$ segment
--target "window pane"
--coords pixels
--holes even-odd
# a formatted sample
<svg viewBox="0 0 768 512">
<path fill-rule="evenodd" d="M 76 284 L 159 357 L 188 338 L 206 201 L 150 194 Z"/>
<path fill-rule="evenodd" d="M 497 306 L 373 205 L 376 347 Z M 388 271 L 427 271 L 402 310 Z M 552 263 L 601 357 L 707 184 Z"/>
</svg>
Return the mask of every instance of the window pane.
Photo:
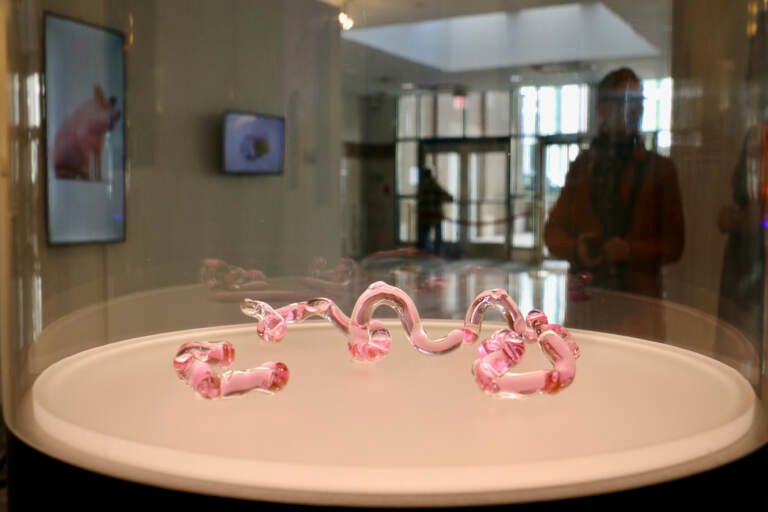
<svg viewBox="0 0 768 512">
<path fill-rule="evenodd" d="M 435 133 L 434 128 L 434 107 L 435 97 L 431 94 L 425 94 L 420 96 L 419 95 L 420 113 L 420 136 L 426 138 L 433 137 Z"/>
<path fill-rule="evenodd" d="M 510 110 L 509 93 L 505 91 L 488 91 L 485 96 L 485 134 L 489 136 L 500 136 L 509 134 L 509 128 L 510 124 L 509 117 Z"/>
<path fill-rule="evenodd" d="M 504 204 L 475 204 L 473 208 L 472 222 L 470 230 L 470 241 L 480 243 L 503 243 L 505 238 L 506 224 L 503 220 L 506 216 L 506 209 Z"/>
<path fill-rule="evenodd" d="M 534 172 L 536 144 L 536 139 L 530 138 L 523 138 L 521 139 L 513 139 L 510 149 L 510 163 L 512 171 L 510 178 L 510 194 L 520 194 L 534 189 Z"/>
<path fill-rule="evenodd" d="M 514 248 L 534 248 L 534 217 L 535 211 L 533 207 L 534 201 L 531 194 L 511 198 L 512 226 L 512 238 L 511 243 Z"/>
<path fill-rule="evenodd" d="M 522 176 L 522 167 L 521 163 L 522 155 L 522 139 L 516 138 L 512 138 L 510 142 L 510 164 L 511 168 L 509 194 L 515 194 L 522 190 L 523 185 Z"/>
<path fill-rule="evenodd" d="M 561 87 L 561 108 L 560 133 L 576 133 L 580 131 L 581 117 L 581 88 L 574 84 Z"/>
<path fill-rule="evenodd" d="M 557 109 L 556 92 L 554 87 L 547 86 L 539 88 L 539 133 L 545 135 L 556 133 L 557 125 L 556 113 Z"/>
<path fill-rule="evenodd" d="M 525 190 L 533 190 L 534 186 L 534 180 L 536 168 L 538 145 L 535 138 L 525 138 L 522 143 L 521 164 L 522 173 L 524 178 Z"/>
<path fill-rule="evenodd" d="M 510 181 L 510 210 L 512 218 L 512 246 L 520 248 L 534 248 L 534 207 L 535 172 L 538 148 L 537 139 L 530 137 L 519 139 L 513 139 L 511 146 L 511 159 L 512 173 Z"/>
<path fill-rule="evenodd" d="M 669 130 L 671 125 L 672 95 L 672 82 L 670 78 L 645 80 L 643 82 L 643 91 L 645 96 L 643 117 L 641 127 L 642 131 L 660 131 Z"/>
<path fill-rule="evenodd" d="M 403 95 L 398 98 L 398 138 L 416 136 L 417 116 L 417 97 L 414 95 Z"/>
<path fill-rule="evenodd" d="M 580 151 L 579 145 L 577 144 L 570 144 L 568 147 L 568 156 L 569 164 L 575 160 L 578 155 Z"/>
<path fill-rule="evenodd" d="M 506 215 L 505 197 L 507 168 L 507 157 L 505 152 L 494 152 L 472 153 L 468 155 L 469 200 L 469 218 L 470 222 L 469 237 L 472 242 L 497 243 L 503 242 L 506 229 Z"/>
<path fill-rule="evenodd" d="M 519 95 L 521 107 L 521 114 L 520 118 L 521 124 L 519 128 L 522 134 L 533 135 L 536 133 L 537 103 L 537 91 L 535 87 L 528 86 L 520 88 Z"/>
<path fill-rule="evenodd" d="M 671 132 L 667 130 L 663 130 L 658 132 L 656 141 L 657 147 L 657 151 L 661 154 L 665 156 L 670 156 L 671 140 Z"/>
<path fill-rule="evenodd" d="M 657 109 L 658 103 L 658 98 L 656 84 L 656 80 L 643 80 L 643 92 L 645 99 L 643 102 L 643 115 L 641 125 L 641 131 L 655 131 L 658 127 Z"/>
<path fill-rule="evenodd" d="M 544 207 L 545 215 L 547 215 L 554 205 L 565 182 L 565 178 L 569 169 L 571 162 L 575 159 L 579 152 L 579 146 L 576 144 L 551 144 L 545 146 L 544 165 L 546 181 L 546 185 L 544 201 Z M 545 250 L 545 254 L 549 254 L 548 250 Z"/>
<path fill-rule="evenodd" d="M 443 238 L 447 241 L 454 242 L 458 240 L 458 235 L 459 203 L 458 203 L 460 191 L 460 157 L 458 153 L 450 152 L 452 153 L 438 153 L 435 158 L 434 172 L 438 183 L 454 197 L 454 202 L 444 204 L 443 210 L 447 220 L 443 222 Z"/>
<path fill-rule="evenodd" d="M 580 132 L 587 132 L 589 128 L 590 116 L 590 110 L 589 99 L 590 91 L 589 87 L 585 84 L 580 84 Z"/>
<path fill-rule="evenodd" d="M 408 142 L 399 142 L 397 145 L 397 181 L 396 186 L 398 195 L 407 195 L 416 194 L 416 189 L 418 177 L 418 165 L 417 163 L 418 143 L 410 141 Z M 416 177 L 414 181 L 414 174 Z"/>
<path fill-rule="evenodd" d="M 471 153 L 468 155 L 469 179 L 469 199 L 472 201 L 503 201 L 505 197 L 506 183 L 506 172 L 507 158 L 504 152 L 500 151 L 496 152 Z"/>
<path fill-rule="evenodd" d="M 672 88 L 673 82 L 671 78 L 663 78 L 660 82 L 658 90 L 659 92 L 659 122 L 658 129 L 663 130 L 670 130 L 671 126 L 672 106 Z"/>
<path fill-rule="evenodd" d="M 483 135 L 482 124 L 482 109 L 483 93 L 470 93 L 467 97 L 465 110 L 466 120 L 466 124 L 465 135 L 468 137 L 478 137 Z"/>
<path fill-rule="evenodd" d="M 438 113 L 437 120 L 438 124 L 437 135 L 443 137 L 458 137 L 462 136 L 463 110 L 454 108 L 453 101 L 453 95 L 450 93 L 442 93 L 438 95 Z"/>
<path fill-rule="evenodd" d="M 401 242 L 416 242 L 417 216 L 417 204 L 416 199 L 410 198 L 398 200 L 398 212 L 399 216 L 398 237 Z"/>
<path fill-rule="evenodd" d="M 566 172 L 567 174 L 569 159 L 568 145 L 552 145 L 546 146 L 545 157 L 545 164 L 547 183 L 547 188 L 554 188 L 559 189 L 564 185 Z"/>
</svg>

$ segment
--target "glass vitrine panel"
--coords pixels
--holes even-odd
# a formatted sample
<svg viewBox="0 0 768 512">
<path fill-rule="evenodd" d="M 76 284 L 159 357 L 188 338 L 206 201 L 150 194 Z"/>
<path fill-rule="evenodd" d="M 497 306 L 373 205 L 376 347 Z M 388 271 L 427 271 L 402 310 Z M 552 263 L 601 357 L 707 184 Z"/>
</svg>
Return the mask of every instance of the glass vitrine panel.
<svg viewBox="0 0 768 512">
<path fill-rule="evenodd" d="M 562 506 L 679 503 L 697 507 L 726 497 L 733 506 L 750 508 L 766 500 L 765 344 L 766 38 L 768 4 L 751 0 L 608 2 L 419 2 L 418 6 L 368 0 L 345 2 L 315 0 L 190 2 L 182 0 L 20 0 L 0 3 L 3 51 L 0 67 L 0 328 L 3 425 L 8 432 L 7 503 L 12 510 L 43 510 L 51 496 L 71 509 L 145 508 L 248 509 L 257 503 L 378 508 L 520 505 L 534 502 Z"/>
</svg>

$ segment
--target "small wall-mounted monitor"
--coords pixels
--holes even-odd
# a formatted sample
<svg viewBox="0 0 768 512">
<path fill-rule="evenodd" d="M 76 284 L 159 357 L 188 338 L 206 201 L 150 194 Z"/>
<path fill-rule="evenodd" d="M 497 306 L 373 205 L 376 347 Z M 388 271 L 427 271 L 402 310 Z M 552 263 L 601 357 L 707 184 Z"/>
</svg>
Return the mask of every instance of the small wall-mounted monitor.
<svg viewBox="0 0 768 512">
<path fill-rule="evenodd" d="M 284 155 L 284 118 L 276 116 L 246 112 L 229 111 L 225 113 L 223 129 L 223 169 L 225 173 L 240 174 L 282 174 Z"/>
</svg>

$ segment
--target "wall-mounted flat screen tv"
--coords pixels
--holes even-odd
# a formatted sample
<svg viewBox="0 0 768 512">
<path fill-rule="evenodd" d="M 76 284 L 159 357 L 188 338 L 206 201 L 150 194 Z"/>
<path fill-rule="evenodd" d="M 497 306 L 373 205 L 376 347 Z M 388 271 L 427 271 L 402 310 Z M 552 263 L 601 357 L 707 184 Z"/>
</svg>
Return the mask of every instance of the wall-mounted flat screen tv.
<svg viewBox="0 0 768 512">
<path fill-rule="evenodd" d="M 121 32 L 46 12 L 44 16 L 45 79 L 44 88 L 46 179 L 46 202 L 48 242 L 52 245 L 81 243 L 122 242 L 126 236 L 125 205 L 125 120 L 127 116 L 125 82 L 125 35 Z"/>
<path fill-rule="evenodd" d="M 228 111 L 224 115 L 223 136 L 223 169 L 225 173 L 240 174 L 279 174 L 283 171 L 285 122 L 283 117 L 248 112 Z"/>
</svg>

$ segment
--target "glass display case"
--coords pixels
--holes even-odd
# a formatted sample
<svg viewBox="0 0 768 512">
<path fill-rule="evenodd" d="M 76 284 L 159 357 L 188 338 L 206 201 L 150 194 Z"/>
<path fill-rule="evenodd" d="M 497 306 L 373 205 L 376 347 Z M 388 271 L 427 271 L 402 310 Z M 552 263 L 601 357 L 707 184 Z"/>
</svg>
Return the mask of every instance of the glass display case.
<svg viewBox="0 0 768 512">
<path fill-rule="evenodd" d="M 381 2 L 373 0 L 200 1 L 10 0 L 0 3 L 4 49 L 0 72 L 0 332 L 7 510 L 36 510 L 50 499 L 81 510 L 129 510 L 161 504 L 196 510 L 310 506 L 380 508 L 623 506 L 673 499 L 697 506 L 721 499 L 750 506 L 767 501 L 765 242 L 768 153 L 768 2 L 755 0 Z"/>
</svg>

